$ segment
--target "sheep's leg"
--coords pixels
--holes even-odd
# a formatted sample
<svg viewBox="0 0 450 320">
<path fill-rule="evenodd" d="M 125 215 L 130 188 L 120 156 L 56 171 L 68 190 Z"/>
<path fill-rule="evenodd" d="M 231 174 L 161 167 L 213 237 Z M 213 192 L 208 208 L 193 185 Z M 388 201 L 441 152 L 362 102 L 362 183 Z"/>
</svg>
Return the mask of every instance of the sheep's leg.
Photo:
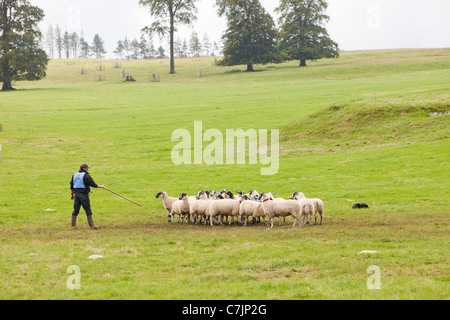
<svg viewBox="0 0 450 320">
<path fill-rule="evenodd" d="M 271 217 L 270 220 L 271 224 L 271 228 L 273 228 L 274 224 L 274 217 Z"/>
<path fill-rule="evenodd" d="M 296 219 L 294 221 L 294 225 L 295 227 L 295 223 L 298 222 L 299 224 L 299 226 L 301 226 L 301 222 L 299 217 L 297 216 L 293 219 Z"/>
<path fill-rule="evenodd" d="M 293 225 L 293 227 L 295 227 L 298 220 L 300 226 L 300 223 L 297 213 L 292 213 L 294 214 L 291 214 L 294 220 Z"/>
</svg>

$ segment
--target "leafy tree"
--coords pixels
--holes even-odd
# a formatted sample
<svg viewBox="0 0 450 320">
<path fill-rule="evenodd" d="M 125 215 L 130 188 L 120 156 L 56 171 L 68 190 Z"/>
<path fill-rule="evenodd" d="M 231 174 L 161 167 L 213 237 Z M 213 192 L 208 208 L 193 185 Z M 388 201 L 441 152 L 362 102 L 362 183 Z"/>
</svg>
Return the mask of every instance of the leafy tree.
<svg viewBox="0 0 450 320">
<path fill-rule="evenodd" d="M 55 41 L 56 47 L 58 54 L 59 59 L 63 58 L 62 57 L 63 41 L 63 40 L 62 36 L 61 31 L 58 25 L 56 25 L 55 32 Z"/>
<path fill-rule="evenodd" d="M 142 59 L 150 59 L 151 57 L 150 48 L 151 40 L 150 38 L 150 42 L 142 35 L 141 35 L 139 44 L 138 45 L 139 49 L 138 56 Z"/>
<path fill-rule="evenodd" d="M 126 59 L 130 59 L 130 54 L 129 54 L 131 49 L 130 42 L 126 36 L 125 39 L 123 42 L 123 49 L 125 53 L 125 57 Z"/>
<path fill-rule="evenodd" d="M 220 17 L 225 16 L 227 21 L 227 28 L 222 37 L 224 44 L 223 52 L 224 58 L 217 64 L 226 66 L 247 64 L 247 71 L 254 71 L 253 64 L 264 64 L 272 62 L 280 62 L 281 59 L 276 47 L 277 31 L 273 19 L 266 11 L 261 4 L 259 0 L 215 0 L 218 7 L 218 13 Z"/>
<path fill-rule="evenodd" d="M 148 57 L 149 59 L 153 59 L 156 55 L 156 51 L 154 47 L 153 42 L 150 42 L 148 48 Z"/>
<path fill-rule="evenodd" d="M 330 58 L 339 56 L 338 49 L 338 45 L 333 41 L 330 38 L 324 24 L 329 21 L 329 17 L 325 12 L 328 5 L 325 0 L 281 0 L 279 6 L 275 9 L 280 15 L 279 22 L 281 27 L 280 40 L 282 50 L 292 59 L 300 60 L 300 66 L 306 66 L 306 60 L 314 60 L 322 58 Z"/>
<path fill-rule="evenodd" d="M 189 49 L 191 56 L 195 57 L 199 57 L 201 53 L 202 49 L 200 41 L 198 37 L 198 34 L 194 31 L 193 31 L 190 38 L 189 45 Z"/>
<path fill-rule="evenodd" d="M 70 47 L 71 49 L 70 40 L 70 36 L 68 32 L 66 31 L 63 36 L 62 43 L 63 41 L 63 48 L 65 52 L 67 60 L 70 56 Z"/>
<path fill-rule="evenodd" d="M 84 35 L 81 35 L 80 38 L 79 43 L 81 52 L 80 57 L 85 59 L 89 58 L 90 52 L 90 47 L 88 42 L 84 39 Z"/>
<path fill-rule="evenodd" d="M 94 37 L 91 47 L 91 52 L 96 55 L 94 56 L 98 59 L 102 59 L 106 53 L 106 51 L 104 47 L 104 42 L 98 34 L 97 33 Z"/>
<path fill-rule="evenodd" d="M 123 58 L 124 48 L 123 42 L 124 41 L 120 40 L 119 39 L 116 50 L 113 52 L 121 59 Z"/>
<path fill-rule="evenodd" d="M 182 46 L 182 42 L 179 36 L 177 36 L 177 38 L 174 42 L 174 53 L 176 57 L 181 58 L 183 57 Z"/>
<path fill-rule="evenodd" d="M 167 56 L 165 56 L 165 51 L 163 47 L 163 46 L 160 45 L 157 51 L 157 59 L 163 59 Z"/>
<path fill-rule="evenodd" d="M 45 43 L 48 49 L 48 52 L 51 59 L 55 58 L 54 57 L 54 53 L 55 37 L 54 30 L 51 24 L 50 24 L 47 30 L 46 36 L 45 39 Z"/>
<path fill-rule="evenodd" d="M 43 10 L 36 6 L 32 6 L 28 0 L 2 0 L 0 3 L 0 82 L 3 83 L 2 90 L 13 90 L 11 83 L 15 80 L 20 81 L 27 81 L 40 80 L 46 76 L 46 70 L 49 59 L 45 51 L 40 48 L 39 41 L 42 36 L 37 26 L 42 20 L 44 16 Z"/>
<path fill-rule="evenodd" d="M 191 24 L 196 18 L 197 9 L 195 5 L 197 0 L 139 0 L 140 5 L 148 7 L 151 16 L 156 19 L 150 26 L 143 29 L 143 31 L 152 35 L 155 33 L 160 35 L 162 37 L 169 34 L 170 50 L 170 74 L 175 74 L 174 47 L 174 37 L 177 25 L 187 24 Z"/>
<path fill-rule="evenodd" d="M 77 33 L 76 32 L 72 32 L 74 33 L 71 33 L 69 37 L 70 37 L 70 44 L 72 51 L 73 56 L 75 59 L 78 55 L 78 51 L 79 37 Z"/>
<path fill-rule="evenodd" d="M 216 56 L 214 55 L 221 53 L 218 51 L 220 51 L 218 43 L 215 40 L 212 46 L 212 50 L 211 55 L 214 56 Z"/>
<path fill-rule="evenodd" d="M 184 39 L 183 42 L 181 50 L 182 52 L 182 57 L 187 58 L 188 45 L 186 39 Z"/>
<path fill-rule="evenodd" d="M 206 56 L 210 56 L 212 46 L 208 36 L 206 32 L 203 37 L 203 43 L 202 47 L 204 51 L 204 55 Z"/>
<path fill-rule="evenodd" d="M 137 39 L 133 39 L 130 44 L 132 53 L 131 58 L 131 59 L 135 59 L 135 60 L 139 58 L 139 56 L 141 48 L 140 47 L 140 43 Z"/>
</svg>

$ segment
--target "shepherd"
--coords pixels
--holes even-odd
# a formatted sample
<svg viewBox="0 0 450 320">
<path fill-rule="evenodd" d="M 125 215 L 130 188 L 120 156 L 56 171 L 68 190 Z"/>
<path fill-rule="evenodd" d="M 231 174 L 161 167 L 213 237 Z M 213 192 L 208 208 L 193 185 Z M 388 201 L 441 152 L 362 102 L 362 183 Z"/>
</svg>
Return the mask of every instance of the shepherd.
<svg viewBox="0 0 450 320">
<path fill-rule="evenodd" d="M 105 185 L 97 185 L 88 172 L 90 167 L 85 163 L 80 166 L 80 170 L 72 176 L 70 183 L 71 195 L 71 200 L 74 200 L 74 210 L 72 214 L 72 227 L 76 228 L 76 222 L 81 206 L 82 206 L 85 211 L 87 216 L 87 220 L 90 228 L 97 230 L 100 226 L 95 226 L 93 220 L 92 216 L 93 214 L 91 209 L 89 195 L 91 187 L 96 188 L 100 188 L 105 189 Z"/>
</svg>

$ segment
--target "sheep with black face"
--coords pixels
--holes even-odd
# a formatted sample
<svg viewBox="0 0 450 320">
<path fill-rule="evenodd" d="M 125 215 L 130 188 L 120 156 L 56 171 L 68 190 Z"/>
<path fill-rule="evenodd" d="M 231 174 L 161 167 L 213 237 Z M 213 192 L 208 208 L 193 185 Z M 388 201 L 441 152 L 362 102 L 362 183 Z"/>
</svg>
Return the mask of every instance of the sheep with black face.
<svg viewBox="0 0 450 320">
<path fill-rule="evenodd" d="M 181 193 L 179 198 L 173 203 L 171 213 L 170 211 L 169 218 L 169 222 L 173 222 L 174 216 L 179 214 L 179 218 L 178 223 L 180 223 L 180 219 L 181 219 L 181 223 L 183 223 L 183 219 L 186 218 L 186 224 L 187 222 L 187 218 L 190 214 L 190 206 L 189 199 L 186 193 Z"/>
</svg>

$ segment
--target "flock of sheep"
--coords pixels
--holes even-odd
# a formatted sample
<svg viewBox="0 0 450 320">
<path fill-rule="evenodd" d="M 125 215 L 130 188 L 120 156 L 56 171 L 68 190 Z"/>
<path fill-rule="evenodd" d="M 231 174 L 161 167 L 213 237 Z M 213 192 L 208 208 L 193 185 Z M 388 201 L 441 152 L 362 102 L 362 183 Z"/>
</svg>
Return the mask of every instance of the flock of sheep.
<svg viewBox="0 0 450 320">
<path fill-rule="evenodd" d="M 324 212 L 324 206 L 322 200 L 315 198 L 314 199 L 306 198 L 302 192 L 294 192 L 289 200 L 281 198 L 274 198 L 275 194 L 270 192 L 260 194 L 256 191 L 252 190 L 247 194 L 239 190 L 236 195 L 226 189 L 219 192 L 215 191 L 200 191 L 194 196 L 189 196 L 185 193 L 181 193 L 178 198 L 169 197 L 166 192 L 161 191 L 154 197 L 162 199 L 164 206 L 168 213 L 169 223 L 173 223 L 174 217 L 178 215 L 178 223 L 187 223 L 191 221 L 194 224 L 200 223 L 214 225 L 223 225 L 230 217 L 229 225 L 233 224 L 235 217 L 241 225 L 246 226 L 250 217 L 253 224 L 260 221 L 260 217 L 264 219 L 265 223 L 273 228 L 275 218 L 278 217 L 280 226 L 282 216 L 284 224 L 286 216 L 292 216 L 294 219 L 293 227 L 298 220 L 300 225 L 305 225 L 310 217 L 309 224 L 312 225 L 312 216 L 317 225 L 317 212 L 320 216 L 320 224 L 322 224 L 322 219 Z"/>
</svg>

